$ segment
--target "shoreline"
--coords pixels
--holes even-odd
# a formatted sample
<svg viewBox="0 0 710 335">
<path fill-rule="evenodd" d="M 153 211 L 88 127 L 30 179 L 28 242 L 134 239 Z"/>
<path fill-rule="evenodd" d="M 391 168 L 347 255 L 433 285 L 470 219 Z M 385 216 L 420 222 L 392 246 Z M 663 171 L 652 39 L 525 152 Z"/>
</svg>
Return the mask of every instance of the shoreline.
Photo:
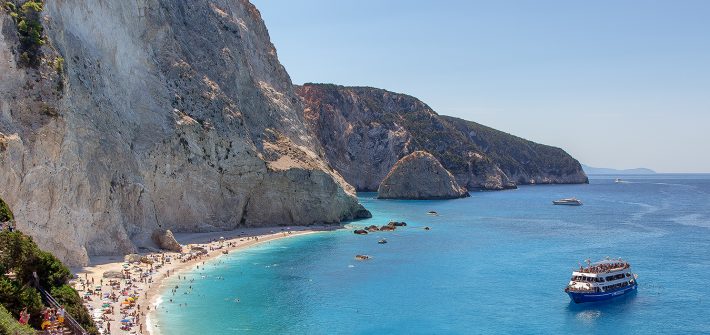
<svg viewBox="0 0 710 335">
<path fill-rule="evenodd" d="M 90 295 L 91 300 L 82 299 L 84 304 L 95 321 L 104 314 L 110 321 L 110 332 L 101 332 L 107 328 L 96 325 L 101 334 L 124 334 L 129 333 L 159 335 L 160 324 L 156 322 L 155 312 L 159 303 L 160 293 L 166 281 L 175 275 L 204 262 L 211 261 L 224 255 L 225 250 L 229 253 L 241 251 L 257 245 L 281 239 L 342 229 L 342 225 L 335 226 L 297 226 L 286 228 L 281 227 L 247 228 L 229 231 L 200 233 L 179 233 L 174 236 L 183 248 L 183 256 L 194 247 L 206 248 L 207 253 L 182 262 L 180 258 L 181 253 L 164 251 L 145 252 L 137 254 L 155 261 L 156 266 L 144 263 L 131 263 L 126 269 L 131 275 L 130 285 L 122 286 L 129 280 L 121 279 L 103 278 L 103 273 L 111 271 L 123 272 L 125 267 L 124 255 L 92 257 L 89 266 L 71 269 L 77 276 L 70 283 L 81 295 L 94 288 L 101 287 L 100 295 Z M 135 314 L 138 319 L 130 330 L 121 330 L 121 321 L 126 314 L 121 311 L 122 302 L 127 296 L 121 294 L 121 290 L 131 292 L 135 295 L 135 307 L 126 312 Z M 121 296 L 118 300 L 111 302 L 101 298 L 109 292 Z M 120 289 L 112 288 L 108 283 L 112 280 L 121 282 Z M 113 312 L 103 314 L 102 310 L 108 308 L 107 303 Z M 170 262 L 162 263 L 168 257 Z"/>
</svg>

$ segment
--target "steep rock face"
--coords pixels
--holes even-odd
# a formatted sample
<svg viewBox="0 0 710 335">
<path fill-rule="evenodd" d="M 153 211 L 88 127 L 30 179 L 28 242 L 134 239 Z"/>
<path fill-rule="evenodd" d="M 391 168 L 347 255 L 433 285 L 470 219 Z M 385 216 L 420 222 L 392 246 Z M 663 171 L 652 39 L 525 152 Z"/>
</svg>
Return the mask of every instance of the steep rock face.
<svg viewBox="0 0 710 335">
<path fill-rule="evenodd" d="M 444 168 L 434 156 L 424 151 L 416 151 L 399 160 L 393 167 L 378 187 L 378 198 L 387 199 L 411 199 L 415 200 L 438 199 L 449 199 L 465 197 L 469 196 L 467 190 L 459 185 L 452 174 Z"/>
<path fill-rule="evenodd" d="M 41 247 L 50 250 L 69 264 L 86 264 L 89 255 L 128 253 L 141 246 L 152 246 L 151 233 L 157 229 L 170 229 L 177 232 L 222 230 L 243 226 L 331 223 L 363 215 L 352 188 L 323 158 L 323 149 L 304 123 L 302 106 L 268 36 L 258 10 L 246 0 L 206 0 L 184 1 L 152 0 L 124 1 L 57 0 L 47 2 L 42 13 L 47 38 L 41 64 L 36 68 L 18 67 L 18 38 L 14 24 L 5 10 L 0 15 L 0 197 L 13 207 L 19 228 L 35 238 Z M 66 61 L 61 72 L 53 65 L 60 56 Z"/>
<path fill-rule="evenodd" d="M 439 116 L 462 134 L 466 135 L 468 140 L 478 148 L 498 166 L 508 178 L 517 184 L 565 184 L 588 183 L 588 179 L 579 162 L 562 149 L 529 141 L 513 135 L 505 133 L 477 123 L 447 116 Z"/>
<path fill-rule="evenodd" d="M 327 161 L 351 184 L 361 191 L 374 191 L 398 159 L 416 150 L 424 150 L 435 156 L 447 170 L 453 174 L 459 184 L 469 189 L 488 189 L 495 190 L 515 187 L 519 184 L 586 183 L 588 179 L 578 162 L 561 149 L 539 144 L 472 122 L 439 115 L 421 101 L 413 97 L 380 89 L 364 87 L 348 87 L 326 84 L 306 84 L 297 87 L 296 91 L 305 105 L 304 113 L 307 123 L 325 148 Z"/>
</svg>

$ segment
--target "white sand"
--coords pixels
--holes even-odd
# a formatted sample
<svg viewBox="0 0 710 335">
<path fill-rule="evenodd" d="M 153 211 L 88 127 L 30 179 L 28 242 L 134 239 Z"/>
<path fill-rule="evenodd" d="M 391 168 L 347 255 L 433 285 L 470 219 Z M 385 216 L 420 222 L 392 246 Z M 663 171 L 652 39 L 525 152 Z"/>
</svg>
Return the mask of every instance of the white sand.
<svg viewBox="0 0 710 335">
<path fill-rule="evenodd" d="M 112 290 L 108 280 L 118 280 L 103 278 L 102 294 L 113 292 L 119 296 L 117 302 L 110 302 L 114 312 L 106 314 L 110 320 L 111 334 L 157 334 L 160 326 L 151 321 L 151 317 L 156 308 L 163 280 L 197 264 L 222 255 L 225 249 L 230 253 L 258 244 L 282 238 L 333 230 L 340 227 L 326 226 L 308 226 L 310 227 L 270 228 L 247 228 L 224 232 L 176 234 L 176 240 L 183 245 L 183 252 L 189 252 L 192 246 L 200 246 L 206 249 L 222 247 L 218 250 L 209 251 L 206 255 L 184 262 L 178 258 L 180 254 L 172 252 L 158 253 L 160 252 L 140 254 L 159 261 L 153 264 L 158 266 L 160 257 L 171 257 L 171 262 L 167 262 L 161 267 L 150 272 L 152 265 L 141 263 L 132 263 L 128 269 L 133 280 L 128 290 L 126 280 L 121 280 L 120 290 Z M 80 279 L 94 280 L 94 284 L 85 285 L 89 287 L 99 286 L 105 271 L 122 271 L 124 267 L 124 255 L 95 257 L 91 259 L 91 265 L 78 269 L 74 269 Z M 85 300 L 85 304 L 94 318 L 101 316 L 103 300 L 101 296 L 91 295 L 92 302 Z M 127 313 L 134 313 L 139 315 L 139 320 L 128 330 L 120 330 L 121 321 Z M 135 306 L 122 313 L 120 305 L 128 297 L 121 295 L 121 291 L 126 291 L 130 294 L 136 295 Z M 83 297 L 85 286 L 78 280 L 73 280 L 72 284 Z M 141 271 L 151 274 L 145 277 L 145 283 L 140 280 Z M 105 324 L 99 328 L 104 334 L 108 334 Z M 225 238 L 220 242 L 220 236 Z M 150 305 L 150 311 L 146 310 Z"/>
</svg>

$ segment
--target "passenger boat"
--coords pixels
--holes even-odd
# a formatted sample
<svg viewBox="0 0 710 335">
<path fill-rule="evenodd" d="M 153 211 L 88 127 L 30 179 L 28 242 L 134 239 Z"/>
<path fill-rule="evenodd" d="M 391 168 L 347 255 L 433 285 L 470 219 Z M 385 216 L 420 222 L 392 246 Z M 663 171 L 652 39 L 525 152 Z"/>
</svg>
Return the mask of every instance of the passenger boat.
<svg viewBox="0 0 710 335">
<path fill-rule="evenodd" d="M 575 303 L 580 303 L 600 301 L 606 300 L 633 292 L 637 290 L 637 275 L 631 272 L 631 267 L 629 263 L 621 259 L 615 260 L 607 258 L 607 259 L 593 263 L 588 261 L 587 267 L 580 266 L 579 270 L 573 271 L 571 280 L 564 290 Z"/>
<path fill-rule="evenodd" d="M 553 201 L 553 204 L 556 205 L 563 205 L 578 206 L 582 205 L 582 202 L 579 200 L 575 198 L 564 198 L 566 199 L 562 199 Z"/>
</svg>

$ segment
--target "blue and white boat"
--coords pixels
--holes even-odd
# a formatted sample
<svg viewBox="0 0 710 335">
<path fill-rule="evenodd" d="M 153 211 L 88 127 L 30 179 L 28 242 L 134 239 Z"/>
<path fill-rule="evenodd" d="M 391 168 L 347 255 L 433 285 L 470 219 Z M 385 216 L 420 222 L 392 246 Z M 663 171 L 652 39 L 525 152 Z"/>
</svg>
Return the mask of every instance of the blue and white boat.
<svg viewBox="0 0 710 335">
<path fill-rule="evenodd" d="M 616 260 L 607 258 L 607 259 L 593 263 L 587 260 L 587 267 L 580 266 L 579 270 L 573 271 L 571 280 L 564 290 L 575 303 L 593 302 L 606 300 L 637 291 L 637 275 L 631 272 L 631 265 L 620 258 Z"/>
</svg>

